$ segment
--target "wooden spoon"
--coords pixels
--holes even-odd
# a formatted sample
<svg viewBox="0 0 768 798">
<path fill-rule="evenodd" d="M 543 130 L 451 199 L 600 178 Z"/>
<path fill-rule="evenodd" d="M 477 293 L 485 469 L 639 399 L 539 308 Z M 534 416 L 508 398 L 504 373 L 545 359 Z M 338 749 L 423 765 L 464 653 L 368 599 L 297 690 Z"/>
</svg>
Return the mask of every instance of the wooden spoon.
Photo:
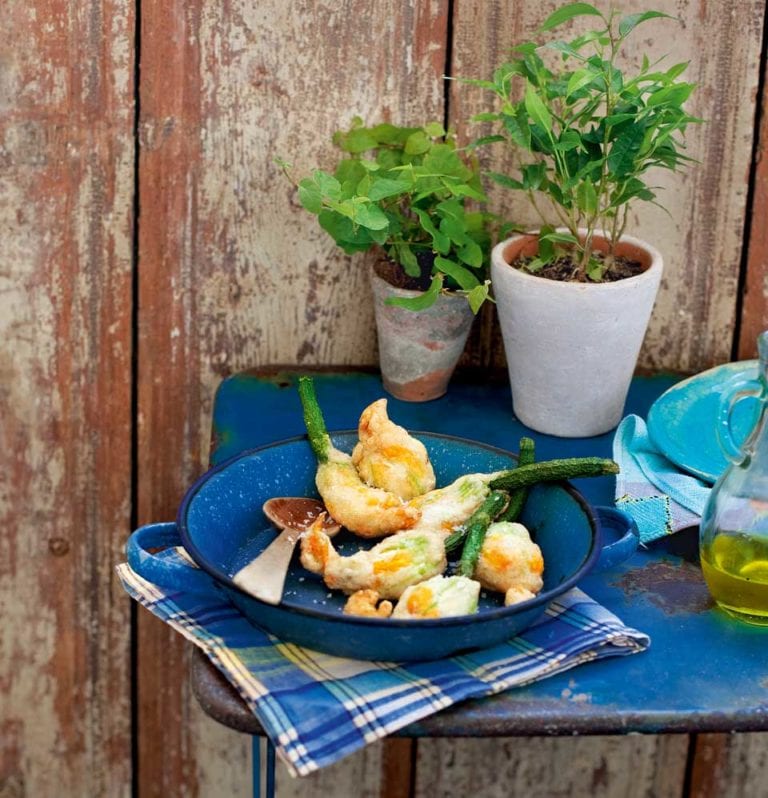
<svg viewBox="0 0 768 798">
<path fill-rule="evenodd" d="M 302 497 L 276 497 L 264 502 L 263 513 L 282 531 L 258 556 L 234 575 L 233 580 L 243 590 L 256 598 L 268 603 L 276 605 L 281 601 L 287 572 L 296 543 L 303 532 L 310 527 L 321 514 L 325 514 L 322 523 L 322 530 L 331 537 L 339 531 L 340 527 L 328 514 L 323 504 L 318 500 Z"/>
</svg>

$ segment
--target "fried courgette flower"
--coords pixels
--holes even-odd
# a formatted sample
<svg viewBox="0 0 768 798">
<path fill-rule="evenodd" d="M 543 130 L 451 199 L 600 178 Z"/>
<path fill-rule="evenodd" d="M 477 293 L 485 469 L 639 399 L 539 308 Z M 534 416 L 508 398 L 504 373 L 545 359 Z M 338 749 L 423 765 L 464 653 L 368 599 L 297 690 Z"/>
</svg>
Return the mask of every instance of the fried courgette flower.
<svg viewBox="0 0 768 798">
<path fill-rule="evenodd" d="M 352 461 L 361 477 L 368 484 L 395 494 L 406 501 L 433 490 L 436 484 L 435 475 L 426 449 L 423 443 L 410 435 L 407 430 L 391 421 L 387 413 L 387 400 L 383 398 L 372 403 L 362 412 L 359 422 L 359 441 L 352 453 Z"/>
<path fill-rule="evenodd" d="M 360 477 L 349 455 L 340 451 L 334 447 L 328 434 L 314 391 L 314 386 L 310 379 L 302 377 L 299 382 L 299 391 L 304 411 L 304 417 L 310 443 L 317 459 L 316 486 L 330 515 L 343 526 L 362 537 L 382 537 L 411 527 L 422 517 L 419 508 L 409 506 L 395 493 L 368 485 Z"/>
<path fill-rule="evenodd" d="M 341 590 L 349 594 L 364 590 L 375 590 L 382 599 L 398 599 L 406 588 L 442 573 L 448 565 L 442 536 L 434 533 L 406 531 L 395 534 L 378 543 L 367 551 L 361 550 L 349 556 L 342 556 L 336 551 L 327 535 L 314 526 L 301 537 L 301 563 L 307 570 L 321 575 L 328 588 Z"/>
<path fill-rule="evenodd" d="M 407 619 L 441 618 L 477 613 L 480 585 L 477 581 L 461 576 L 446 577 L 439 575 L 405 589 L 392 614 L 392 618 Z"/>
<path fill-rule="evenodd" d="M 505 522 L 497 522 L 490 525 L 486 534 L 474 573 L 474 577 L 486 589 L 505 593 L 506 597 L 505 603 L 510 604 L 533 598 L 541 589 L 543 585 L 542 576 L 544 565 L 540 547 L 532 541 L 526 527 L 519 523 Z"/>
</svg>

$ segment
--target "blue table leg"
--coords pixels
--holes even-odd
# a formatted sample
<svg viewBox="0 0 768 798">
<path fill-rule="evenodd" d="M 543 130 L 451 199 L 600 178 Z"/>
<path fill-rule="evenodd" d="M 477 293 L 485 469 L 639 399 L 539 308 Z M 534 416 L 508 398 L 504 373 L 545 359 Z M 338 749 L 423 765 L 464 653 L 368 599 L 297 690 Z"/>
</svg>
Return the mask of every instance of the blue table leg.
<svg viewBox="0 0 768 798">
<path fill-rule="evenodd" d="M 255 735 L 252 738 L 252 792 L 253 798 L 260 798 L 260 772 L 261 768 L 260 757 L 260 738 Z"/>
<path fill-rule="evenodd" d="M 266 785 L 266 798 L 274 798 L 275 794 L 275 749 L 269 738 L 267 738 L 267 752 Z"/>
<path fill-rule="evenodd" d="M 260 798 L 261 794 L 260 781 L 261 772 L 260 739 L 258 736 L 252 736 L 252 786 L 253 798 Z M 275 794 L 275 748 L 267 737 L 266 785 L 265 786 L 265 798 L 274 798 Z"/>
</svg>

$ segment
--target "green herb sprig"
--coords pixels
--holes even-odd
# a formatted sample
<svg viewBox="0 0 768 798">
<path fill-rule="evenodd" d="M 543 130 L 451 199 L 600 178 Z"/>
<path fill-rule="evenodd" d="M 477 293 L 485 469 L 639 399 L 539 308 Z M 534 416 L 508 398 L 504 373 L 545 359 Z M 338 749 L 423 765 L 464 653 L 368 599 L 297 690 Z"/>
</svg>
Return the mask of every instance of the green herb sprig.
<svg viewBox="0 0 768 798">
<path fill-rule="evenodd" d="M 600 282 L 613 257 L 615 245 L 625 230 L 630 204 L 637 199 L 657 204 L 655 188 L 649 184 L 648 171 L 655 167 L 677 171 L 693 160 L 683 153 L 687 125 L 703 121 L 688 114 L 683 107 L 696 85 L 679 80 L 688 63 L 678 63 L 664 69 L 644 56 L 636 74 L 626 74 L 617 65 L 617 57 L 628 38 L 640 23 L 671 17 L 663 12 L 651 11 L 623 15 L 614 8 L 606 15 L 589 3 L 579 2 L 562 6 L 545 21 L 538 32 L 546 33 L 577 17 L 590 17 L 597 23 L 594 28 L 569 41 L 527 42 L 513 48 L 514 57 L 495 71 L 491 80 L 464 81 L 491 90 L 498 99 L 499 110 L 477 115 L 474 120 L 493 123 L 494 132 L 473 142 L 474 147 L 504 141 L 512 146 L 517 158 L 517 175 L 490 172 L 490 177 L 502 186 L 524 192 L 541 220 L 538 255 L 525 267 L 534 273 L 567 251 L 578 266 L 581 275 Z M 609 249 L 606 260 L 594 257 L 593 240 L 596 233 L 606 233 Z M 561 67 L 549 68 L 541 54 L 546 50 L 558 54 Z M 583 239 L 579 234 L 579 228 L 587 229 Z M 542 208 L 542 196 L 550 202 Z"/>
<path fill-rule="evenodd" d="M 432 305 L 441 291 L 447 289 L 464 293 L 475 314 L 489 295 L 490 214 L 473 208 L 486 202 L 477 160 L 457 148 L 454 135 L 435 122 L 419 127 L 400 127 L 386 123 L 368 127 L 357 117 L 349 130 L 336 132 L 332 141 L 344 154 L 332 173 L 319 169 L 298 182 L 298 197 L 304 208 L 317 216 L 320 225 L 346 253 L 366 251 L 378 246 L 411 277 L 423 276 L 422 263 L 426 256 L 431 280 L 428 290 L 414 299 L 390 299 L 390 303 L 419 311 Z M 280 163 L 290 178 L 290 165 Z"/>
</svg>

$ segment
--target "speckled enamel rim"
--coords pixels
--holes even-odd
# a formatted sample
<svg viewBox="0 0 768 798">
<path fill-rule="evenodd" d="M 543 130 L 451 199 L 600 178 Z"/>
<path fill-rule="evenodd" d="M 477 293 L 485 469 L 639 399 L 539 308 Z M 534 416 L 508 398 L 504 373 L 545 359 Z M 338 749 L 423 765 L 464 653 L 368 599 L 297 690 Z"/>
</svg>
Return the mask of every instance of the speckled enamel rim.
<svg viewBox="0 0 768 798">
<path fill-rule="evenodd" d="M 600 526 L 595 513 L 583 496 L 567 481 L 551 483 L 564 489 L 581 508 L 588 520 L 592 531 L 591 547 L 584 561 L 572 576 L 553 589 L 539 594 L 535 598 L 510 606 L 484 612 L 480 615 L 464 615 L 438 619 L 409 619 L 405 620 L 342 616 L 338 614 L 309 609 L 270 605 L 262 602 L 239 588 L 227 573 L 207 560 L 192 541 L 186 522 L 189 509 L 197 494 L 210 479 L 225 470 L 236 462 L 263 451 L 299 441 L 308 441 L 307 435 L 293 437 L 242 452 L 219 464 L 202 475 L 189 489 L 182 500 L 177 516 L 177 524 L 184 547 L 196 563 L 219 583 L 266 608 L 302 615 L 320 620 L 348 625 L 352 624 L 382 628 L 413 628 L 414 623 L 424 628 L 463 626 L 469 622 L 483 622 L 502 619 L 545 605 L 577 584 L 596 564 L 601 552 L 601 539 Z M 515 455 L 501 448 L 461 437 L 421 431 L 410 431 L 413 436 L 444 441 L 455 441 L 516 459 Z M 331 437 L 344 434 L 356 434 L 358 430 L 337 430 L 329 433 Z"/>
</svg>

